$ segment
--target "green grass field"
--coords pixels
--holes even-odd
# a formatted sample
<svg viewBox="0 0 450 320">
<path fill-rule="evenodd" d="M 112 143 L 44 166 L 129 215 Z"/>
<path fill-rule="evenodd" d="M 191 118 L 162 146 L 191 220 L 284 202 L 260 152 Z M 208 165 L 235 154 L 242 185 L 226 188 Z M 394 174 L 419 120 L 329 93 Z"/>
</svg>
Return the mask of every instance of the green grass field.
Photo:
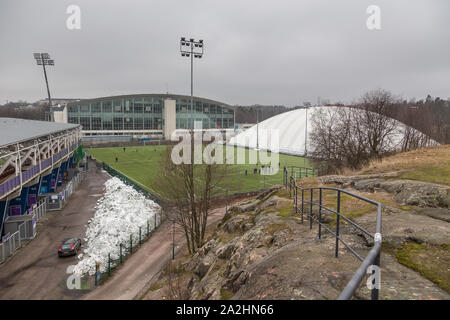
<svg viewBox="0 0 450 320">
<path fill-rule="evenodd" d="M 159 164 L 166 146 L 140 146 L 136 147 L 127 147 L 124 153 L 123 147 L 105 148 L 96 148 L 86 149 L 87 153 L 96 159 L 107 164 L 145 187 L 151 192 L 157 192 L 155 185 L 155 180 L 160 169 Z M 246 158 L 244 164 L 238 164 L 230 165 L 225 183 L 228 186 L 229 194 L 240 193 L 259 190 L 272 185 L 281 184 L 283 179 L 283 166 L 312 167 L 309 160 L 301 157 L 279 154 L 279 161 L 273 164 L 277 167 L 280 162 L 280 167 L 277 173 L 273 175 L 267 175 L 253 174 L 253 169 L 257 167 L 256 164 L 249 164 L 250 152 L 256 157 L 259 157 L 258 151 L 244 149 L 240 149 L 245 151 Z M 237 147 L 235 150 L 235 159 L 237 159 Z M 246 169 L 248 170 L 247 175 L 244 174 Z M 117 163 L 115 160 L 116 156 L 118 159 Z"/>
</svg>

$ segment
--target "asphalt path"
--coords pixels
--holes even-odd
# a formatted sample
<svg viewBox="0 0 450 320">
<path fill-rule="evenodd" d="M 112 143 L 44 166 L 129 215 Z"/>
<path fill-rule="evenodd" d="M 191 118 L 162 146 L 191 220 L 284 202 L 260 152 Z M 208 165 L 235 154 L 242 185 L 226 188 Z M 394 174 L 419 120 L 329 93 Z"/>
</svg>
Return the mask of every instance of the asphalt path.
<svg viewBox="0 0 450 320">
<path fill-rule="evenodd" d="M 66 283 L 68 276 L 66 272 L 68 266 L 76 264 L 77 260 L 75 256 L 59 258 L 57 252 L 60 243 L 64 238 L 77 237 L 83 239 L 86 229 L 87 222 L 95 213 L 94 208 L 97 200 L 102 196 L 105 182 L 110 176 L 90 160 L 89 169 L 85 174 L 83 180 L 76 190 L 70 197 L 64 208 L 60 211 L 49 211 L 37 225 L 37 233 L 36 237 L 15 253 L 10 259 L 0 266 L 0 299 L 79 299 L 88 291 L 67 289 Z"/>
</svg>

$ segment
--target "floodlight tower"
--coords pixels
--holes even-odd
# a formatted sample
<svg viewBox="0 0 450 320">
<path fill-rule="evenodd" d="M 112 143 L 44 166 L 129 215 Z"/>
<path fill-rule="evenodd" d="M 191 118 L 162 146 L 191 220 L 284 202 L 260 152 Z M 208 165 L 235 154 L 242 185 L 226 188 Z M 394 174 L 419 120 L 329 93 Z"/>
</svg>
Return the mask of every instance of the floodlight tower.
<svg viewBox="0 0 450 320">
<path fill-rule="evenodd" d="M 37 65 L 42 65 L 44 73 L 47 90 L 49 103 L 49 112 L 51 112 L 51 106 L 52 104 L 50 92 L 48 82 L 45 65 L 54 66 L 54 60 L 50 58 L 49 54 L 47 53 L 34 53 L 34 58 L 36 59 Z"/>
<path fill-rule="evenodd" d="M 204 51 L 204 45 L 203 40 L 196 41 L 191 37 L 188 41 L 185 37 L 181 37 L 180 44 L 180 48 L 181 56 L 190 58 L 191 62 L 191 129 L 194 129 L 193 112 L 193 58 L 202 58 Z"/>
</svg>

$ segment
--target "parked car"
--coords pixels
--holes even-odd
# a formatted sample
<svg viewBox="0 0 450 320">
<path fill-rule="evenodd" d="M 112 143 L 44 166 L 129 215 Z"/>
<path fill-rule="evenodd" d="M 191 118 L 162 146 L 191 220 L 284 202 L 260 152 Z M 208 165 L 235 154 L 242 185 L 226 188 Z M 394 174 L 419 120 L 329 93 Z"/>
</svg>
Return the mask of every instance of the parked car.
<svg viewBox="0 0 450 320">
<path fill-rule="evenodd" d="M 65 256 L 76 255 L 80 249 L 81 247 L 81 239 L 77 238 L 69 238 L 63 240 L 58 249 L 58 253 L 59 257 Z"/>
</svg>

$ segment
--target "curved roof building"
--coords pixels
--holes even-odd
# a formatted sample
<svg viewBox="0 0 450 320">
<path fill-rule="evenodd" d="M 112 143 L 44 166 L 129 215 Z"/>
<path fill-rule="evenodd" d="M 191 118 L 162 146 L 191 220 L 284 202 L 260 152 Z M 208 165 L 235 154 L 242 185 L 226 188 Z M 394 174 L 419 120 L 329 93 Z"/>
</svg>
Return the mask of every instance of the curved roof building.
<svg viewBox="0 0 450 320">
<path fill-rule="evenodd" d="M 67 103 L 62 111 L 54 111 L 54 118 L 56 122 L 63 122 L 81 124 L 84 136 L 105 135 L 118 135 L 163 136 L 167 139 L 175 129 L 188 129 L 193 127 L 193 121 L 201 122 L 203 129 L 228 129 L 234 127 L 234 108 L 228 104 L 200 97 L 193 97 L 193 109 L 191 113 L 191 100 L 190 96 L 170 94 L 135 94 L 131 95 L 123 95 L 81 100 Z"/>
<path fill-rule="evenodd" d="M 331 111 L 346 107 L 324 107 L 312 107 L 308 109 L 298 109 L 277 115 L 266 120 L 237 135 L 231 139 L 229 144 L 243 147 L 254 148 L 289 154 L 300 155 L 305 155 L 312 151 L 308 138 L 312 128 L 311 119 L 315 112 L 320 109 L 327 108 Z M 398 129 L 396 133 L 392 135 L 390 142 L 394 148 L 397 148 L 402 140 L 404 129 L 406 125 L 396 120 Z M 429 143 L 437 143 L 433 141 Z"/>
</svg>

